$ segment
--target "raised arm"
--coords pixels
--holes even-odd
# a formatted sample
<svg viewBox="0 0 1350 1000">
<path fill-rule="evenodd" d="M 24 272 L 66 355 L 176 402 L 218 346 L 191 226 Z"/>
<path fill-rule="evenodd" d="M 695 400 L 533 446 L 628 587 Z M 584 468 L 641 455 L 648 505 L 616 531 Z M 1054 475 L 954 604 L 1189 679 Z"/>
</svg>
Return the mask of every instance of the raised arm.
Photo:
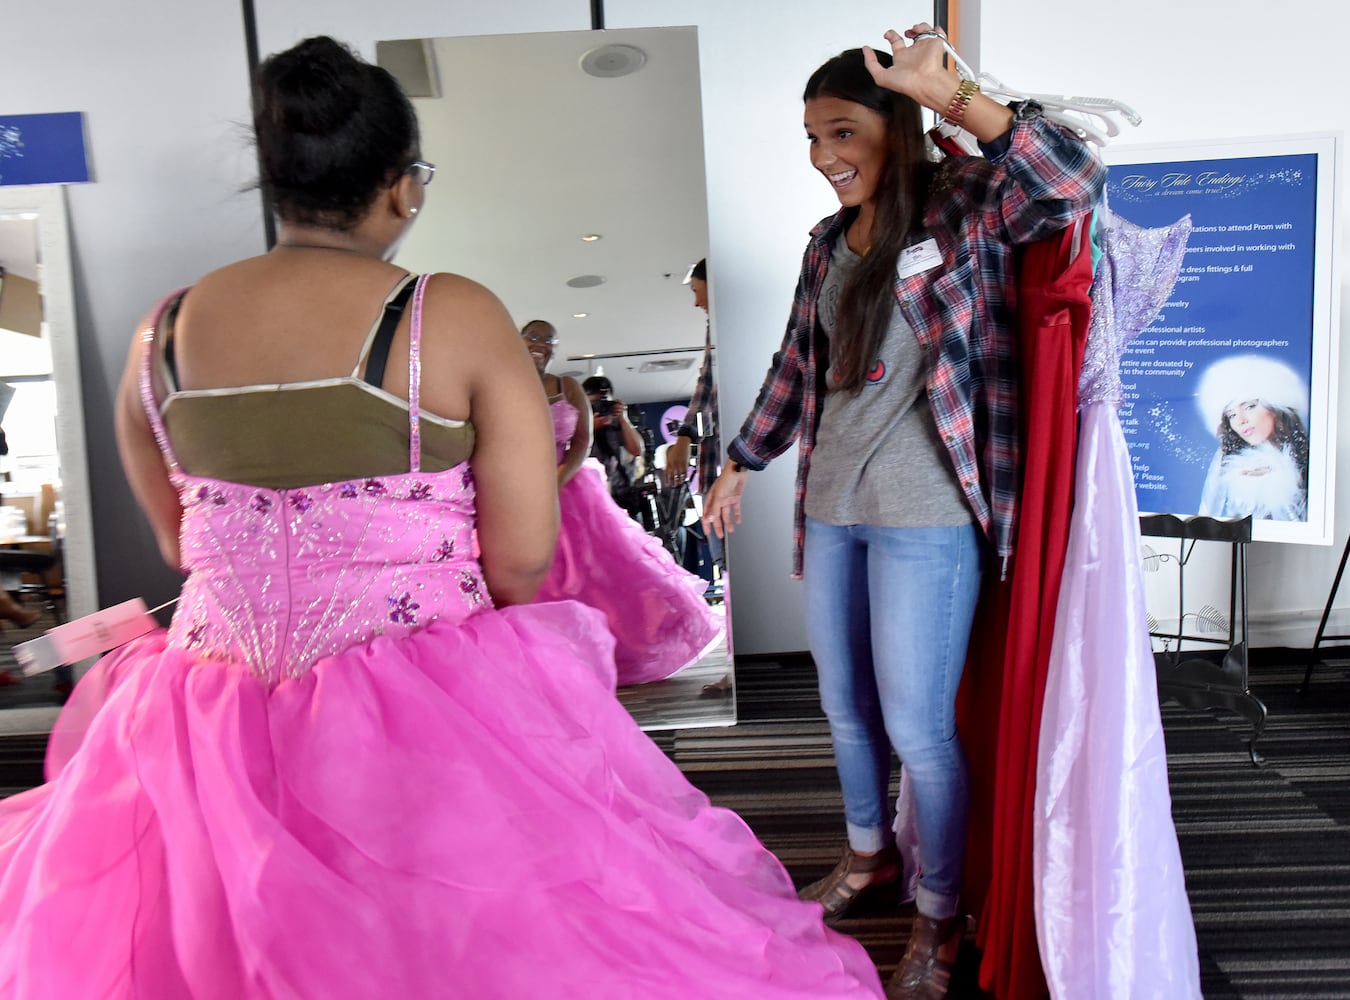
<svg viewBox="0 0 1350 1000">
<path fill-rule="evenodd" d="M 149 522 L 162 557 L 173 569 L 180 569 L 179 533 L 182 511 L 177 490 L 170 480 L 168 470 L 143 405 L 140 392 L 140 377 L 143 351 L 147 349 L 143 342 L 142 332 L 154 327 L 159 309 L 145 316 L 133 337 L 116 400 L 114 414 L 117 445 L 124 472 L 136 498 Z M 166 390 L 158 376 L 157 366 L 152 366 L 152 382 L 156 402 L 163 399 Z"/>
<path fill-rule="evenodd" d="M 1062 230 L 1097 204 L 1105 183 L 1106 168 L 1081 139 L 1044 118 L 1035 101 L 1007 107 L 977 91 L 970 93 L 967 85 L 968 102 L 960 114 L 960 125 L 979 140 L 988 162 L 973 158 L 963 166 L 962 180 L 938 207 L 945 218 L 954 219 L 976 210 L 1013 243 L 1032 242 Z M 934 29 L 922 22 L 905 32 L 911 46 L 895 31 L 885 33 L 895 59 L 891 67 L 883 68 L 871 50 L 864 47 L 864 57 L 877 84 L 909 96 L 939 114 L 947 115 L 957 102 L 959 80 L 942 66 L 943 46 Z"/>
<path fill-rule="evenodd" d="M 921 105 L 943 115 L 953 108 L 953 101 L 957 97 L 960 81 L 943 66 L 944 48 L 939 31 L 926 23 L 919 23 L 905 32 L 903 37 L 892 29 L 883 35 L 892 47 L 893 65 L 883 68 L 870 47 L 863 46 L 864 60 L 877 85 L 908 96 Z M 976 91 L 968 100 L 960 119 L 961 126 L 983 143 L 992 142 L 1011 128 L 1014 116 L 1011 109 Z"/>
</svg>

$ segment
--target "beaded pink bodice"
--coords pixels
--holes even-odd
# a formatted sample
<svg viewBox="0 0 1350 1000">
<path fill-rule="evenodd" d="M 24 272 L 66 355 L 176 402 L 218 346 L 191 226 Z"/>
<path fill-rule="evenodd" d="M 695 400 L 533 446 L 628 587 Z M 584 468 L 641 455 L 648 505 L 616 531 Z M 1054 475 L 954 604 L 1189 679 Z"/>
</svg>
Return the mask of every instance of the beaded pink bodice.
<svg viewBox="0 0 1350 1000">
<path fill-rule="evenodd" d="M 551 403 L 550 410 L 554 428 L 556 452 L 556 462 L 561 463 L 569 447 L 579 418 L 579 414 L 575 406 L 565 399 L 559 399 Z"/>
<path fill-rule="evenodd" d="M 143 399 L 184 510 L 180 533 L 181 557 L 187 577 L 169 631 L 168 644 L 201 655 L 238 662 L 269 684 L 306 673 L 318 660 L 383 635 L 404 636 L 436 620 L 456 623 L 491 605 L 474 550 L 474 488 L 467 463 L 439 473 L 419 472 L 418 402 L 420 318 L 425 285 L 421 279 L 414 296 L 410 353 L 410 473 L 278 490 L 187 475 L 178 466 L 152 394 L 150 375 L 154 327 L 146 332 L 141 388 Z"/>
</svg>

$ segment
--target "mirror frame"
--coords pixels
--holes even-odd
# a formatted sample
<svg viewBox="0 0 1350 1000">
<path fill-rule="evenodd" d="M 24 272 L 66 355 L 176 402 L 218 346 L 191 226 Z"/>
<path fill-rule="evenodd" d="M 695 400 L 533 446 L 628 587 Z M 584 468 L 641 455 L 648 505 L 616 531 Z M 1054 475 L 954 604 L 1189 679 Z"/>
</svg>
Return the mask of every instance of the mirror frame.
<svg viewBox="0 0 1350 1000">
<path fill-rule="evenodd" d="M 37 216 L 37 246 L 43 313 L 52 356 L 52 376 L 57 400 L 56 433 L 65 524 L 63 551 L 67 621 L 89 614 L 98 609 L 97 585 L 78 335 L 72 277 L 70 243 L 64 188 L 60 185 L 0 186 L 0 217 L 31 213 Z"/>
</svg>

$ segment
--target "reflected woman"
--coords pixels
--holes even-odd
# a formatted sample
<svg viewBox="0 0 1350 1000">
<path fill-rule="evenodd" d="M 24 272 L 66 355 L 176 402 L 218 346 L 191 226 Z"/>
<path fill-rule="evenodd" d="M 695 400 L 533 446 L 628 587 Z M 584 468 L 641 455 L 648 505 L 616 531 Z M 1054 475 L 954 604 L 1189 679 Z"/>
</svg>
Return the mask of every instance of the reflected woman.
<svg viewBox="0 0 1350 1000">
<path fill-rule="evenodd" d="M 556 329 L 541 319 L 526 324 L 521 333 L 547 393 L 553 422 L 558 468 L 560 520 L 557 548 L 552 567 L 537 596 L 540 601 L 577 600 L 603 612 L 614 637 L 618 686 L 624 686 L 664 679 L 697 662 L 722 640 L 725 633 L 724 614 L 704 601 L 705 581 L 681 568 L 659 542 L 641 529 L 611 497 L 607 476 L 598 461 L 588 459 L 592 429 L 591 408 L 586 394 L 573 378 L 547 373 L 557 339 Z"/>
<path fill-rule="evenodd" d="M 1199 399 L 1202 411 L 1216 429 L 1219 445 L 1207 472 L 1198 511 L 1203 516 L 1296 522 L 1307 520 L 1307 489 L 1309 443 L 1304 414 L 1307 410 L 1308 392 L 1302 380 L 1290 367 L 1257 354 L 1226 359 L 1210 367 L 1202 379 Z"/>
<path fill-rule="evenodd" d="M 558 449 L 557 484 L 560 491 L 570 482 L 590 453 L 592 420 L 589 400 L 580 383 L 572 376 L 558 376 L 546 371 L 558 339 L 557 330 L 544 320 L 531 320 L 522 329 L 521 336 L 541 378 L 553 417 L 556 444 Z M 573 421 L 565 415 L 569 407 L 578 417 Z"/>
</svg>

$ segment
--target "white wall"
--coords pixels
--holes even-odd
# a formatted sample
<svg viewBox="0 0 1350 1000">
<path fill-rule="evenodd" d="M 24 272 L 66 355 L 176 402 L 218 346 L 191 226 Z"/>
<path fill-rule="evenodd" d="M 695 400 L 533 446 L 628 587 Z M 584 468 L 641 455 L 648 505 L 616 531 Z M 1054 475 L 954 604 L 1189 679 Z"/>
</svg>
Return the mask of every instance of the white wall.
<svg viewBox="0 0 1350 1000">
<path fill-rule="evenodd" d="M 5 111 L 12 113 L 84 111 L 94 182 L 67 189 L 101 601 L 106 605 L 143 592 L 149 598 L 170 596 L 177 588 L 176 577 L 160 563 L 151 535 L 125 484 L 116 454 L 111 421 L 113 396 L 137 320 L 165 293 L 230 260 L 262 250 L 259 197 L 239 190 L 253 175 L 245 129 L 248 119 L 247 67 L 239 5 L 193 0 L 125 0 L 113 5 L 81 0 L 5 5 L 0 83 Z"/>
<path fill-rule="evenodd" d="M 1128 5 L 1092 0 L 1029 0 L 1015 4 L 976 1 L 980 9 L 981 35 L 980 68 L 1023 90 L 1112 96 L 1129 103 L 1145 118 L 1143 126 L 1114 141 L 1148 143 L 1350 129 L 1350 108 L 1344 99 L 1343 5 L 1335 0 L 1313 0 L 1296 8 L 1269 0 L 1215 0 L 1181 3 L 1170 0 L 1140 0 Z M 1337 419 L 1336 542 L 1330 547 L 1259 543 L 1250 547 L 1249 570 L 1254 645 L 1310 645 L 1350 524 L 1350 406 L 1341 404 Z M 1227 614 L 1227 554 L 1187 583 L 1195 602 L 1208 600 Z M 1336 226 L 1342 250 L 1337 279 L 1345 302 L 1347 212 L 1343 194 Z M 1340 350 L 1340 385 L 1350 387 L 1350 351 Z M 1350 156 L 1341 165 L 1341 192 L 1350 191 Z M 1346 584 L 1337 606 L 1350 608 L 1350 584 Z M 1163 573 L 1149 579 L 1151 591 L 1163 587 Z M 1339 616 L 1337 631 L 1349 631 L 1350 617 Z"/>
</svg>

